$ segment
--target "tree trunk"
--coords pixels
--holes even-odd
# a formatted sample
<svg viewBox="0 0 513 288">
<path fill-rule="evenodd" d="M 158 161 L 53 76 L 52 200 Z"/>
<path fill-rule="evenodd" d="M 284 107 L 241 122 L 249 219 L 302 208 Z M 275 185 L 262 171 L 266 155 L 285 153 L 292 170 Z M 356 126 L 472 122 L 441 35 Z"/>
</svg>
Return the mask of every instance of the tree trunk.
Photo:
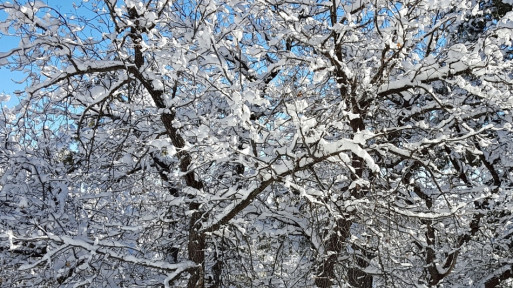
<svg viewBox="0 0 513 288">
<path fill-rule="evenodd" d="M 191 276 L 188 283 L 188 288 L 204 288 L 204 280 L 205 240 L 205 234 L 198 232 L 201 227 L 201 213 L 197 209 L 199 208 L 199 204 L 195 203 L 191 203 L 189 208 L 193 212 L 190 220 L 189 229 L 188 258 L 198 264 L 197 268 L 191 272 Z"/>
</svg>

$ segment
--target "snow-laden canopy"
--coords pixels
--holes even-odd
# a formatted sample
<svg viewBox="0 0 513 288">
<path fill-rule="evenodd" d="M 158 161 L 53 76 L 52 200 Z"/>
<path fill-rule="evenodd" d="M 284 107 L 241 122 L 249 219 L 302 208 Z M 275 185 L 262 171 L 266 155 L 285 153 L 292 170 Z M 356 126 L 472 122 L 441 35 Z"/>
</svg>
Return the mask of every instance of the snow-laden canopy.
<svg viewBox="0 0 513 288">
<path fill-rule="evenodd" d="M 40 1 L 11 0 L 0 3 L 6 17 L 0 23 L 0 34 L 19 38 L 18 48 L 0 52 L 0 65 L 25 73 L 29 86 L 19 94 L 19 105 L 2 107 L 0 121 L 0 286 L 187 287 L 502 287 L 513 277 L 512 195 L 512 41 L 513 14 L 510 3 L 497 1 L 280 1 L 93 0 L 76 3 L 72 12 Z"/>
</svg>

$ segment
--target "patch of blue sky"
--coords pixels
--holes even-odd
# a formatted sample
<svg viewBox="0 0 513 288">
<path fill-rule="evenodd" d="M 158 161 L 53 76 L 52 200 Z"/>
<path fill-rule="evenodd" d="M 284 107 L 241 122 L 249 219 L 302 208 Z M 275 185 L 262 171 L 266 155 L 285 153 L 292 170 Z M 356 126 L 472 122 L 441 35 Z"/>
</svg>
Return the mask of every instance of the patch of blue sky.
<svg viewBox="0 0 513 288">
<path fill-rule="evenodd" d="M 15 91 L 24 90 L 27 84 L 26 77 L 21 71 L 12 70 L 10 66 L 0 65 L 0 101 L 2 102 L 2 106 L 6 104 L 9 108 L 15 105 L 20 102 L 16 96 L 15 98 Z M 4 52 L 8 51 L 17 47 L 19 42 L 19 38 L 15 36 L 4 35 L 0 35 L 0 52 Z M 5 20 L 7 16 L 4 11 L 0 10 L 0 21 Z"/>
<path fill-rule="evenodd" d="M 101 9 L 101 7 L 88 7 L 84 3 L 88 1 L 69 1 L 47 0 L 42 2 L 48 7 L 42 8 L 38 16 L 48 13 L 55 16 L 62 16 L 70 26 L 86 27 L 80 31 L 74 31 L 89 40 L 100 39 L 100 43 L 93 43 L 90 47 L 98 45 L 110 45 L 110 40 L 102 37 L 107 31 L 102 31 L 94 27 L 108 27 L 104 25 L 95 26 L 103 21 L 102 17 L 111 17 L 105 13 L 100 15 L 93 13 L 92 9 Z M 48 106 L 49 100 L 46 96 L 42 96 L 38 101 L 34 101 L 27 107 L 30 111 L 46 115 L 45 119 L 29 120 L 22 123 L 17 122 L 17 125 L 23 125 L 26 129 L 44 132 L 45 137 L 59 138 L 68 135 L 64 130 L 75 130 L 71 114 L 79 114 L 82 108 L 72 107 L 65 98 L 57 105 Z M 23 70 L 11 64 L 5 65 L 0 65 L 0 97 L 1 105 L 9 108 L 19 105 L 25 106 L 28 102 L 22 100 L 27 98 L 26 89 L 30 88 L 32 84 L 28 77 L 28 73 L 35 73 L 41 76 L 41 82 L 46 79 L 40 68 L 29 63 L 28 69 Z M 7 35 L 0 35 L 0 53 L 4 53 L 23 45 L 20 34 L 10 28 Z M 58 37 L 61 32 L 64 40 L 67 29 L 71 27 L 42 27 L 40 33 L 45 29 L 53 29 L 52 32 Z M 77 144 L 71 139 L 61 139 L 62 146 L 72 150 L 77 150 Z M 65 69 L 57 57 L 53 57 L 51 65 L 53 65 L 58 69 Z M 48 86 L 40 91 L 49 91 L 48 95 L 55 91 L 58 87 Z M 4 11 L 0 10 L 0 21 L 5 21 L 9 15 Z M 36 143 L 26 135 L 22 141 L 29 145 Z M 76 56 L 81 56 L 82 52 L 78 49 L 71 52 Z M 39 52 L 46 53 L 42 46 Z M 24 41 L 36 39 L 25 38 Z"/>
<path fill-rule="evenodd" d="M 24 93 L 25 89 L 31 85 L 28 76 L 28 71 L 24 71 L 11 64 L 9 65 L 0 65 L 0 94 L 3 95 L 0 99 L 6 100 L 2 104 L 8 107 L 12 107 L 20 103 L 20 96 Z M 43 3 L 52 8 L 43 9 L 45 13 L 67 15 L 78 15 L 79 9 L 81 13 L 89 11 L 78 1 L 76 5 L 74 1 L 44 0 Z M 22 45 L 20 35 L 11 28 L 7 30 L 8 34 L 0 35 L 0 53 L 5 53 Z M 6 11 L 0 10 L 0 21 L 5 21 L 8 16 Z"/>
</svg>

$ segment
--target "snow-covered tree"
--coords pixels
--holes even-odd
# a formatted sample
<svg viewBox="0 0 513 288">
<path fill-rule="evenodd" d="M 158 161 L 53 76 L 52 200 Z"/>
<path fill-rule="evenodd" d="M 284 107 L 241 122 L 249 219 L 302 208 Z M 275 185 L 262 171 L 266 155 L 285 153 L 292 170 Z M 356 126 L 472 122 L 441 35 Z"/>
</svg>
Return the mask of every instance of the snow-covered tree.
<svg viewBox="0 0 513 288">
<path fill-rule="evenodd" d="M 77 3 L 73 11 L 63 11 L 41 1 L 16 1 L 0 3 L 7 16 L 0 24 L 0 34 L 19 37 L 19 47 L 0 53 L 0 65 L 24 72 L 30 85 L 19 94 L 20 102 L 16 107 L 3 107 L 0 122 L 0 238 L 1 284 L 7 286 L 44 286 L 289 287 L 451 287 L 456 286 L 499 287 L 513 278 L 512 151 L 513 64 L 511 60 L 513 16 L 510 3 L 469 1 L 352 1 L 94 0 Z"/>
</svg>

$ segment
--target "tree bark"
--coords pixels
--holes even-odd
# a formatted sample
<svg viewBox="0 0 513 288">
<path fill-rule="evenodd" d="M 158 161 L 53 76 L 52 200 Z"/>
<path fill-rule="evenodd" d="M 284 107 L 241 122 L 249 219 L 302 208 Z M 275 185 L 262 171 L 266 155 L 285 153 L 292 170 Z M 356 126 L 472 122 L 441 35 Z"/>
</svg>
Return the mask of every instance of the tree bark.
<svg viewBox="0 0 513 288">
<path fill-rule="evenodd" d="M 200 204 L 193 201 L 189 204 L 189 210 L 192 212 L 189 224 L 188 255 L 189 260 L 195 262 L 198 266 L 194 269 L 190 271 L 191 275 L 188 282 L 188 288 L 204 288 L 205 238 L 205 234 L 200 231 L 201 225 L 202 214 L 199 210 Z M 185 141 L 179 133 L 178 129 L 172 126 L 176 114 L 172 113 L 162 113 L 161 120 L 172 143 L 178 152 L 179 165 L 180 171 L 186 173 L 183 177 L 186 185 L 199 191 L 203 188 L 203 183 L 196 179 L 194 172 L 188 170 L 191 163 L 191 156 L 186 151 L 182 150 L 185 146 Z M 155 104 L 159 108 L 168 108 L 164 103 L 163 95 L 164 91 L 155 89 L 152 84 L 151 79 L 145 79 L 139 71 L 145 62 L 140 43 L 142 39 L 141 33 L 137 26 L 139 16 L 135 8 L 129 9 L 129 16 L 135 25 L 131 30 L 130 36 L 134 44 L 134 62 L 136 69 L 131 71 L 149 92 Z M 178 83 L 176 82 L 172 92 L 174 98 Z"/>
</svg>

